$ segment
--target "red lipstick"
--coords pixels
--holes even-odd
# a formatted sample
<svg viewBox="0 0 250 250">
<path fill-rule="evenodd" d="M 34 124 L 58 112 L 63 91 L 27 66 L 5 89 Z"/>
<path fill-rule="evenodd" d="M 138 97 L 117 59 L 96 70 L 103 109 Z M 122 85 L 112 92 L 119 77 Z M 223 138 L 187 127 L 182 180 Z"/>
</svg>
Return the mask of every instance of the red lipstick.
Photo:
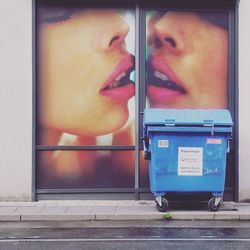
<svg viewBox="0 0 250 250">
<path fill-rule="evenodd" d="M 147 90 L 147 96 L 148 96 L 150 100 L 165 104 L 172 101 L 176 98 L 182 95 L 187 93 L 183 83 L 178 77 L 165 60 L 159 56 L 156 56 L 151 58 L 150 63 L 150 67 L 148 71 Z"/>
<path fill-rule="evenodd" d="M 102 86 L 100 90 L 100 94 L 103 96 L 106 96 L 114 100 L 121 101 L 128 101 L 132 96 L 133 98 L 135 90 L 134 83 L 128 78 L 130 77 L 130 73 L 134 70 L 134 57 L 129 54 L 125 54 L 127 55 L 123 55 L 121 59 L 116 66 L 112 72 L 108 77 Z"/>
</svg>

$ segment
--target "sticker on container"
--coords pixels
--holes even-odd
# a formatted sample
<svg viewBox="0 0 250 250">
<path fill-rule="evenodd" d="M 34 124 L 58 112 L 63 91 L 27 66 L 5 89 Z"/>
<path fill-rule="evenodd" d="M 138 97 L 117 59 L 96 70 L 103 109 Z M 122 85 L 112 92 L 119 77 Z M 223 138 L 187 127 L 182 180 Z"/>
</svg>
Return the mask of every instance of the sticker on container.
<svg viewBox="0 0 250 250">
<path fill-rule="evenodd" d="M 165 148 L 169 147 L 169 141 L 167 140 L 158 140 L 158 147 L 161 148 Z"/>
<path fill-rule="evenodd" d="M 222 144 L 222 139 L 218 138 L 207 138 L 207 144 Z"/>
<path fill-rule="evenodd" d="M 201 147 L 179 147 L 178 150 L 178 175 L 183 176 L 202 176 L 203 170 L 203 148 Z"/>
</svg>

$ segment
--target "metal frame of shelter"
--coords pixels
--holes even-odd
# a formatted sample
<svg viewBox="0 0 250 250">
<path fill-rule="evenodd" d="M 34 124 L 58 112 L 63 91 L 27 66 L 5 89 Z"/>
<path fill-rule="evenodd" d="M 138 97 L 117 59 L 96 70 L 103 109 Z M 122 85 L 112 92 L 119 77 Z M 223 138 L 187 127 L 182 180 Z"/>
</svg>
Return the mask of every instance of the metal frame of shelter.
<svg viewBox="0 0 250 250">
<path fill-rule="evenodd" d="M 135 115 L 136 119 L 135 126 L 135 146 L 48 146 L 38 145 L 36 140 L 37 130 L 37 41 L 36 15 L 37 3 L 40 1 L 54 1 L 52 0 L 33 0 L 33 92 L 33 128 L 32 133 L 33 137 L 32 162 L 32 200 L 51 199 L 150 199 L 154 199 L 149 188 L 140 188 L 140 177 L 139 154 L 142 149 L 142 117 L 140 114 L 143 110 L 145 106 L 145 53 L 146 43 L 145 39 L 146 29 L 146 11 L 151 10 L 170 9 L 168 10 L 203 11 L 228 11 L 229 21 L 229 93 L 228 99 L 229 101 L 229 108 L 234 122 L 232 151 L 227 162 L 231 162 L 227 167 L 225 194 L 225 199 L 230 200 L 238 201 L 238 8 L 239 0 L 157 0 L 153 1 L 145 0 L 121 0 L 117 1 L 107 0 L 81 0 L 75 1 L 84 5 L 98 7 L 104 4 L 119 8 L 128 6 L 135 10 L 135 32 L 136 36 L 135 47 L 135 60 L 136 79 L 135 104 Z M 70 189 L 38 189 L 36 183 L 36 170 L 37 152 L 46 151 L 52 151 L 55 150 L 131 150 L 135 152 L 135 157 L 134 188 L 92 188 Z M 68 1 L 63 0 L 56 0 L 64 3 Z"/>
</svg>

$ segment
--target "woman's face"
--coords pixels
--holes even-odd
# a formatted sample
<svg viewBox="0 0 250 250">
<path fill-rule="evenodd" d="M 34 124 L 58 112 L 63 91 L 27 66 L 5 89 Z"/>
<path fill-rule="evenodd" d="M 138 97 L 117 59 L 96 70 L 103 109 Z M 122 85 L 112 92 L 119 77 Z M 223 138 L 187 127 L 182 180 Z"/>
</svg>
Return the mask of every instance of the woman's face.
<svg viewBox="0 0 250 250">
<path fill-rule="evenodd" d="M 149 101 L 151 107 L 178 108 L 226 108 L 228 97 L 228 35 L 227 31 L 208 22 L 202 19 L 193 13 L 169 12 L 162 16 L 154 16 L 149 22 L 148 29 L 149 33 L 150 61 L 150 66 L 148 70 L 147 90 L 147 94 Z"/>
<path fill-rule="evenodd" d="M 39 118 L 41 123 L 44 127 L 79 135 L 100 135 L 109 133 L 118 129 L 127 121 L 128 113 L 127 102 L 134 94 L 134 85 L 129 78 L 129 74 L 133 70 L 134 64 L 133 57 L 124 49 L 124 40 L 129 30 L 128 26 L 117 12 L 104 10 L 96 10 L 92 9 L 78 12 L 68 19 L 63 21 L 51 23 L 44 23 L 40 24 L 39 33 L 39 47 L 38 52 L 39 66 Z"/>
</svg>

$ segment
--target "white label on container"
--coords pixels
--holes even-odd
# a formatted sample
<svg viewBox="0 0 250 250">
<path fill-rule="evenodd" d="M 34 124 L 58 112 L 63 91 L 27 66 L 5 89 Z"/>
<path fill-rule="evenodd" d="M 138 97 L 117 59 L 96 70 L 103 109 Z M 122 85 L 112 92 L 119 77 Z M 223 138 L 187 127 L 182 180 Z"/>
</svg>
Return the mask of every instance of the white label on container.
<svg viewBox="0 0 250 250">
<path fill-rule="evenodd" d="M 207 138 L 207 144 L 222 144 L 222 139 L 218 138 Z"/>
<path fill-rule="evenodd" d="M 203 170 L 203 148 L 201 147 L 179 147 L 178 150 L 178 175 L 183 176 L 202 176 Z"/>
<path fill-rule="evenodd" d="M 167 140 L 158 140 L 158 147 L 160 148 L 164 148 L 169 147 L 169 141 Z"/>
</svg>

